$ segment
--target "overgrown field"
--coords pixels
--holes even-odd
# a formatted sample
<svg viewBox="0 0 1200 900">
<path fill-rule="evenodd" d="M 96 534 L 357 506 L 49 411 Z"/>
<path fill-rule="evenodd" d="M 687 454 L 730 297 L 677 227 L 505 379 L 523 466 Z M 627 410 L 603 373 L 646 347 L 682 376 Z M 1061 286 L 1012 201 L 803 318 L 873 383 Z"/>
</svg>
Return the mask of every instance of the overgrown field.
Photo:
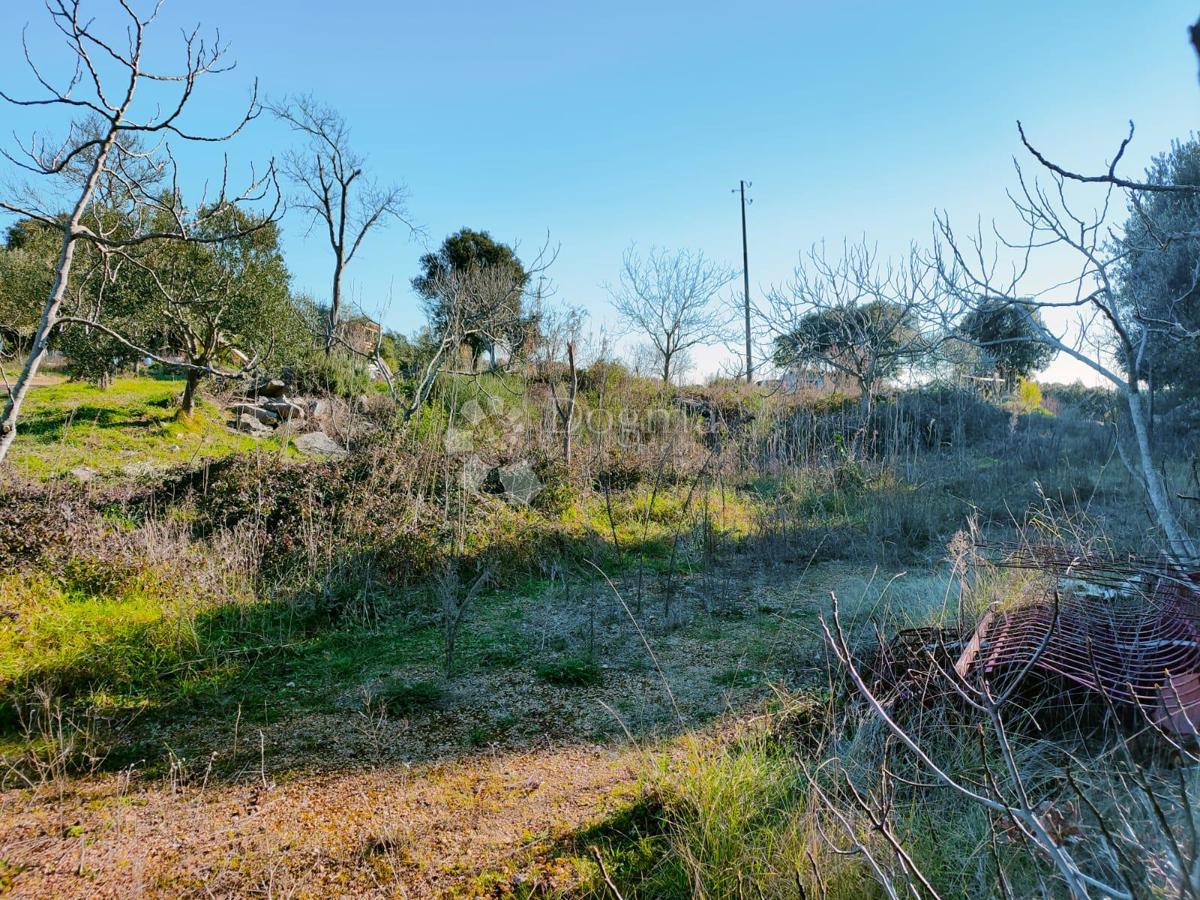
<svg viewBox="0 0 1200 900">
<path fill-rule="evenodd" d="M 854 397 L 777 395 L 719 386 L 682 398 L 620 371 L 599 369 L 584 380 L 575 459 L 565 467 L 543 385 L 507 379 L 447 379 L 422 417 L 405 425 L 365 414 L 360 438 L 344 460 L 300 459 L 278 438 L 234 434 L 214 402 L 185 419 L 171 407 L 179 385 L 151 378 L 122 379 L 105 392 L 71 383 L 40 387 L 5 473 L 0 520 L 0 740 L 4 758 L 0 882 L 30 895 L 160 893 L 584 894 L 634 896 L 859 896 L 882 889 L 866 856 L 836 852 L 864 842 L 895 866 L 888 840 L 898 840 L 943 895 L 1034 894 L 1056 876 L 1019 838 L 996 846 L 990 814 L 939 788 L 855 697 L 824 633 L 836 596 L 849 643 L 864 651 L 901 627 L 970 618 L 1030 584 L 962 565 L 970 539 L 1025 536 L 1147 553 L 1158 540 L 1108 425 L 1080 392 L 1047 393 L 1046 409 L 1003 408 L 957 389 L 930 387 L 882 399 L 865 434 L 856 427 Z M 1064 805 L 1063 761 L 1089 759 L 1090 747 L 1024 731 L 1014 739 L 1036 801 Z M 1010 778 L 969 720 L 934 727 L 938 758 L 968 783 Z M 1173 882 L 1171 853 L 1150 843 L 1114 863 L 1097 850 L 1097 866 L 1114 879 L 1122 865 L 1156 890 Z M 893 803 L 895 831 L 875 830 L 852 790 Z M 1115 763 L 1079 774 L 1097 792 L 1124 771 Z M 1079 834 L 1091 841 L 1100 820 L 1074 802 Z"/>
</svg>

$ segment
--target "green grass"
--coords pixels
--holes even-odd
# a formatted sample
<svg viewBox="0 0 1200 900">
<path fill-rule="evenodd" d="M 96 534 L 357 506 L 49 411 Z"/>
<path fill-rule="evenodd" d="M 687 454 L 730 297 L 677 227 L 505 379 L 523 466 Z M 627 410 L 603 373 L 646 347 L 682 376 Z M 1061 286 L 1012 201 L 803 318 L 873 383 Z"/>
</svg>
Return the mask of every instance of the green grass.
<svg viewBox="0 0 1200 900">
<path fill-rule="evenodd" d="M 734 541 L 742 540 L 753 531 L 756 497 L 728 489 L 723 496 L 718 488 L 694 490 L 689 508 L 687 502 L 690 486 L 685 484 L 660 485 L 651 505 L 652 484 L 642 484 L 630 489 L 612 492 L 608 500 L 599 492 L 588 494 L 565 510 L 562 517 L 565 526 L 594 534 L 611 544 L 614 527 L 621 550 L 626 556 L 622 563 L 636 567 L 638 558 L 643 556 L 647 563 L 668 562 L 676 535 L 685 535 L 702 521 L 707 500 L 710 526 L 715 540 Z M 611 502 L 612 522 L 608 519 Z"/>
<path fill-rule="evenodd" d="M 684 737 L 682 746 L 655 759 L 644 772 L 639 795 L 600 823 L 578 832 L 562 843 L 562 852 L 588 874 L 581 895 L 599 898 L 613 896 L 594 858 L 598 851 L 608 876 L 624 896 L 667 898 L 792 898 L 798 896 L 849 898 L 886 896 L 862 855 L 844 850 L 861 842 L 885 865 L 893 859 L 891 849 L 852 802 L 840 803 L 841 820 L 827 809 L 811 785 L 819 784 L 827 796 L 843 799 L 846 773 L 867 784 L 879 750 L 870 738 L 829 746 L 819 742 L 807 747 L 803 737 L 767 725 L 727 738 Z M 891 819 L 899 840 L 943 896 L 997 896 L 993 861 L 979 852 L 988 842 L 989 817 L 987 812 L 936 789 L 897 797 Z M 1015 843 L 995 848 L 1016 896 L 1032 896 L 1048 872 L 1039 860 Z M 944 739 L 946 754 L 973 775 L 981 774 L 972 733 L 958 746 L 954 735 Z M 779 708 L 773 715 L 783 723 L 788 710 Z"/>
<path fill-rule="evenodd" d="M 170 636 L 158 633 L 166 624 L 170 612 L 164 598 L 139 586 L 110 596 L 75 594 L 49 579 L 39 577 L 9 576 L 0 582 L 0 601 L 14 616 L 0 621 L 0 686 L 7 687 L 48 679 L 67 691 L 85 682 L 127 685 L 138 683 L 144 674 L 152 677 L 164 662 L 179 658 L 185 647 L 194 645 L 194 636 L 185 629 Z"/>
<path fill-rule="evenodd" d="M 136 711 L 138 723 L 151 729 L 198 718 L 215 725 L 240 717 L 245 722 L 331 709 L 353 685 L 376 685 L 371 696 L 397 716 L 432 710 L 445 690 L 439 676 L 443 659 L 442 637 L 430 599 L 419 589 L 384 599 L 373 624 L 329 617 L 301 594 L 265 599 L 248 581 L 240 591 L 217 595 L 194 584 L 209 580 L 188 569 L 164 571 L 140 560 L 130 560 L 128 576 L 97 585 L 65 575 L 10 573 L 0 579 L 0 622 L 0 753 L 18 755 L 28 746 L 20 728 L 19 709 L 26 709 L 43 689 L 66 708 L 117 721 Z M 518 624 L 532 597 L 550 588 L 547 581 L 528 578 L 519 588 L 487 592 L 476 600 L 459 642 L 459 670 L 484 672 L 519 666 L 532 652 Z M 163 749 L 128 736 L 117 738 L 129 746 L 114 745 L 111 759 L 118 764 L 134 753 L 150 759 Z M 566 662 L 556 676 L 571 684 L 592 679 L 600 670 Z M 186 740 L 206 740 L 200 732 Z"/>
<path fill-rule="evenodd" d="M 83 466 L 105 477 L 134 476 L 150 468 L 163 468 L 255 449 L 278 450 L 280 442 L 272 437 L 257 439 L 235 433 L 226 428 L 227 414 L 211 402 L 201 399 L 192 417 L 180 417 L 177 404 L 183 388 L 182 380 L 164 377 L 130 377 L 117 379 L 107 390 L 80 381 L 33 387 L 24 407 L 9 459 L 17 472 L 45 480 L 63 475 Z"/>
<path fill-rule="evenodd" d="M 560 659 L 546 662 L 538 666 L 536 670 L 537 676 L 548 683 L 562 687 L 581 687 L 597 685 L 602 681 L 602 669 L 592 660 L 580 657 L 565 657 Z"/>
<path fill-rule="evenodd" d="M 724 687 L 733 688 L 749 687 L 762 680 L 763 676 L 761 672 L 757 672 L 751 669 L 741 668 L 733 668 L 717 674 L 712 679 L 714 684 Z"/>
</svg>

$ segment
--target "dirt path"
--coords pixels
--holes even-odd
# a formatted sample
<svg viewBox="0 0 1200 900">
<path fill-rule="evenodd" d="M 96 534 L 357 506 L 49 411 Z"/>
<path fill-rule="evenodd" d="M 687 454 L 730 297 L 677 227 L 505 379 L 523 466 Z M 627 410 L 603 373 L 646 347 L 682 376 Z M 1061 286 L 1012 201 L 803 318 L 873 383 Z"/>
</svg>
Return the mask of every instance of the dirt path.
<svg viewBox="0 0 1200 900">
<path fill-rule="evenodd" d="M 244 896 L 490 896 L 520 885 L 565 888 L 579 877 L 574 865 L 548 857 L 556 842 L 630 801 L 641 756 L 634 750 L 580 745 L 551 747 L 519 754 L 485 755 L 445 765 L 318 775 L 276 784 L 268 778 L 234 785 L 132 786 L 118 775 L 74 787 L 68 795 L 48 797 L 44 792 L 10 792 L 0 803 L 0 845 L 5 863 L 0 876 L 21 897 Z"/>
<path fill-rule="evenodd" d="M 39 373 L 33 376 L 30 382 L 30 387 L 33 388 L 56 385 L 63 383 L 67 380 L 67 376 L 57 373 L 52 372 L 50 373 Z M 7 397 L 9 393 L 8 387 L 0 380 L 0 397 Z M 9 373 L 9 378 L 10 384 L 15 378 L 17 373 Z"/>
</svg>

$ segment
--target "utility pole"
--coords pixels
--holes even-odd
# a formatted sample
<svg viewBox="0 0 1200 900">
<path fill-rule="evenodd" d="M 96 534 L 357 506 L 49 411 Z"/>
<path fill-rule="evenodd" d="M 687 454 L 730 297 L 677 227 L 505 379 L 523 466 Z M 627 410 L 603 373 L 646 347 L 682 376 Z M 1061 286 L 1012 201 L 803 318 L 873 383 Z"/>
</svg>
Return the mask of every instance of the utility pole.
<svg viewBox="0 0 1200 900">
<path fill-rule="evenodd" d="M 743 256 L 745 339 L 746 380 L 748 384 L 753 384 L 753 369 L 751 335 L 751 320 L 749 287 L 746 206 L 754 201 L 746 199 L 746 189 L 752 186 L 752 182 L 740 181 L 737 191 L 740 195 Z"/>
</svg>

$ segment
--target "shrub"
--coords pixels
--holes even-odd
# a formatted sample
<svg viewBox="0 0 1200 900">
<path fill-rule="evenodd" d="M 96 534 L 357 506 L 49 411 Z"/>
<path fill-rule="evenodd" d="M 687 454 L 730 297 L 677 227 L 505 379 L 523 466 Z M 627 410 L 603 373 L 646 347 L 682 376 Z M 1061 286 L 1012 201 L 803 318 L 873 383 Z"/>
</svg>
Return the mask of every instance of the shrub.
<svg viewBox="0 0 1200 900">
<path fill-rule="evenodd" d="M 566 657 L 539 665 L 536 671 L 538 677 L 551 684 L 563 687 L 582 687 L 600 684 L 603 679 L 602 670 L 593 660 L 583 657 Z"/>
<path fill-rule="evenodd" d="M 594 482 L 596 490 L 618 492 L 636 487 L 642 479 L 642 472 L 638 467 L 619 460 L 614 461 L 598 470 Z"/>
<path fill-rule="evenodd" d="M 300 393 L 325 393 L 348 398 L 353 398 L 372 392 L 372 384 L 365 361 L 344 351 L 335 351 L 327 354 L 322 350 L 314 349 L 292 365 L 286 374 Z"/>
<path fill-rule="evenodd" d="M 540 483 L 540 488 L 537 494 L 533 497 L 532 504 L 534 508 L 550 516 L 559 517 L 577 500 L 578 493 L 571 478 L 571 474 L 560 459 L 544 454 L 538 454 L 533 461 L 532 468 Z"/>
<path fill-rule="evenodd" d="M 58 490 L 38 484 L 16 481 L 0 491 L 0 572 L 17 569 L 36 563 L 45 562 L 47 557 L 67 555 L 74 549 L 92 545 L 102 528 L 102 521 L 94 505 L 85 493 L 75 490 Z"/>
<path fill-rule="evenodd" d="M 1106 388 L 1086 386 L 1077 382 L 1069 385 L 1051 384 L 1042 386 L 1043 402 L 1047 409 L 1056 415 L 1062 415 L 1070 410 L 1085 418 L 1094 421 L 1104 421 L 1112 412 L 1116 398 L 1115 391 Z"/>
<path fill-rule="evenodd" d="M 195 487 L 195 528 L 202 535 L 222 529 L 232 530 L 251 523 L 261 534 L 264 563 L 278 562 L 293 552 L 303 548 L 308 537 L 317 536 L 323 543 L 335 532 L 349 491 L 342 467 L 333 462 L 280 466 L 275 461 L 249 456 L 233 456 L 206 466 L 200 474 L 186 476 L 181 480 L 183 489 Z"/>
<path fill-rule="evenodd" d="M 892 401 L 878 404 L 873 415 L 873 429 L 884 435 L 914 435 L 925 449 L 979 446 L 1004 433 L 1007 417 L 1003 410 L 972 392 L 944 384 L 934 384 L 900 394 Z"/>
<path fill-rule="evenodd" d="M 1042 409 L 1042 391 L 1037 383 L 1023 378 L 1019 378 L 1014 398 L 1018 411 L 1025 413 L 1033 413 Z"/>
</svg>

